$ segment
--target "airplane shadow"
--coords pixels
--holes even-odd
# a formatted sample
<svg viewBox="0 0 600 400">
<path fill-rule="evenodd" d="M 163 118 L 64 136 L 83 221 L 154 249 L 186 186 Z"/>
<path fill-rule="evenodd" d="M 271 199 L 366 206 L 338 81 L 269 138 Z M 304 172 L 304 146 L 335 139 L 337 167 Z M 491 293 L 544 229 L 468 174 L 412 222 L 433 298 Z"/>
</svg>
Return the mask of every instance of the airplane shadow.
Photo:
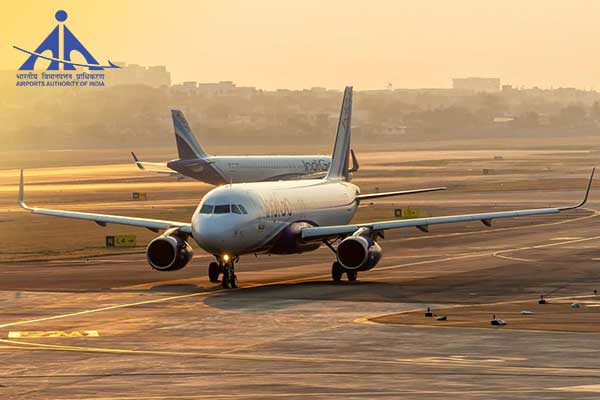
<svg viewBox="0 0 600 400">
<path fill-rule="evenodd" d="M 207 287 L 200 286 L 193 284 L 163 284 L 154 286 L 147 290 L 149 292 L 159 292 L 180 293 L 189 293 L 202 292 L 207 291 Z"/>
<path fill-rule="evenodd" d="M 337 283 L 325 281 L 315 281 L 295 283 L 286 283 L 244 288 L 238 290 L 224 291 L 208 297 L 203 300 L 206 305 L 225 310 L 233 310 L 253 312 L 275 311 L 289 308 L 310 302 L 321 301 L 340 301 L 391 302 L 398 302 L 400 297 L 400 286 L 384 282 L 373 282 L 363 281 Z"/>
</svg>

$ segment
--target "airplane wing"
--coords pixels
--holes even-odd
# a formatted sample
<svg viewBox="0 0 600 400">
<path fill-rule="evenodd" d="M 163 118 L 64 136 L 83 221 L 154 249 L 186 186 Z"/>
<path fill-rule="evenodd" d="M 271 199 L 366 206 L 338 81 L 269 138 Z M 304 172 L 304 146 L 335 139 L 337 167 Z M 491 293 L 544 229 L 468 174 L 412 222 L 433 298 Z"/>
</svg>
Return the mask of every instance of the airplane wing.
<svg viewBox="0 0 600 400">
<path fill-rule="evenodd" d="M 175 171 L 163 169 L 147 168 L 145 167 L 146 165 L 157 166 L 168 168 L 165 163 L 159 163 L 143 162 L 138 159 L 134 152 L 131 153 L 134 159 L 136 165 L 140 170 L 173 176 L 180 178 L 184 178 L 181 174 Z"/>
<path fill-rule="evenodd" d="M 178 228 L 180 231 L 191 234 L 192 233 L 191 224 L 182 222 L 142 218 L 93 213 L 69 211 L 29 207 L 24 200 L 24 191 L 23 170 L 21 170 L 19 188 L 19 193 L 18 202 L 20 207 L 36 214 L 76 219 L 93 221 L 102 226 L 109 224 L 117 224 L 142 227 L 155 231 L 164 230 L 171 228 Z"/>
<path fill-rule="evenodd" d="M 437 187 L 433 188 L 428 188 L 399 191 L 388 192 L 374 193 L 368 194 L 356 195 L 356 200 L 365 200 L 385 197 L 394 196 L 414 194 L 428 192 L 438 191 L 447 189 L 447 187 Z"/>
<path fill-rule="evenodd" d="M 507 211 L 434 217 L 409 219 L 407 220 L 394 220 L 368 223 L 344 225 L 304 228 L 301 233 L 302 239 L 315 240 L 320 240 L 350 235 L 362 228 L 374 233 L 378 233 L 388 229 L 394 229 L 411 227 L 415 227 L 427 233 L 429 225 L 452 223 L 471 221 L 481 221 L 485 226 L 490 226 L 493 219 L 538 215 L 553 214 L 582 207 L 587 201 L 592 184 L 595 169 L 594 167 L 590 177 L 583 201 L 574 206 Z"/>
</svg>

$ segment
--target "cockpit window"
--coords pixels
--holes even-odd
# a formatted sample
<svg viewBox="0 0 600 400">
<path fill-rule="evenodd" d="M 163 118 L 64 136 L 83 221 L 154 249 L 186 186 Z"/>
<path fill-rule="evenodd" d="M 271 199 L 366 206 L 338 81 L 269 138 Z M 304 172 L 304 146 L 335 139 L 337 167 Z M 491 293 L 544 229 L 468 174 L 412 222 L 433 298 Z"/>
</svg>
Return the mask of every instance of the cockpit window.
<svg viewBox="0 0 600 400">
<path fill-rule="evenodd" d="M 229 203 L 225 205 L 216 205 L 214 208 L 214 213 L 217 214 L 226 214 L 231 212 Z"/>
<path fill-rule="evenodd" d="M 201 214 L 212 214 L 214 207 L 213 205 L 204 204 L 201 208 L 200 211 Z"/>
<path fill-rule="evenodd" d="M 240 204 L 223 204 L 214 206 L 208 204 L 204 204 L 200 209 L 200 214 L 226 214 L 230 213 L 241 214 L 248 214 L 244 206 Z"/>
</svg>

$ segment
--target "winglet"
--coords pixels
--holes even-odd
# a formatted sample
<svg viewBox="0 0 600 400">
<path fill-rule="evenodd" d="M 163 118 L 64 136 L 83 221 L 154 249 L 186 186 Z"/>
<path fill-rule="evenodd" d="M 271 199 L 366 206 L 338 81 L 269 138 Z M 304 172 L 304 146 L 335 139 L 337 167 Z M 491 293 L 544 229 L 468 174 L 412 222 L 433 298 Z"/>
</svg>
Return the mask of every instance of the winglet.
<svg viewBox="0 0 600 400">
<path fill-rule="evenodd" d="M 20 207 L 24 209 L 31 210 L 31 208 L 27 206 L 27 205 L 24 200 L 24 186 L 23 169 L 21 169 L 20 172 L 19 192 L 18 199 L 18 203 Z"/>
<path fill-rule="evenodd" d="M 144 170 L 145 169 L 143 165 L 137 157 L 134 152 L 131 152 L 131 154 L 133 157 L 134 161 L 136 165 L 140 170 Z"/>
<path fill-rule="evenodd" d="M 564 211 L 579 208 L 586 204 L 587 201 L 590 193 L 593 181 L 593 179 L 595 171 L 595 166 L 592 170 L 587 187 L 584 198 L 580 203 L 574 206 L 565 207 L 559 208 L 560 211 Z"/>
</svg>

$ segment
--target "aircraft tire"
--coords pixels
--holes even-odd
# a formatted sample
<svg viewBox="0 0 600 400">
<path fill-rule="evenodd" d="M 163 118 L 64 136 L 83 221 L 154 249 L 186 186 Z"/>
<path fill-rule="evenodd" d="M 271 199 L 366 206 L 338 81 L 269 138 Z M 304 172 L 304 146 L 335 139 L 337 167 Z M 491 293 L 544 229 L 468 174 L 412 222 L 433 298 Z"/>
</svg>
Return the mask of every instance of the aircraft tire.
<svg viewBox="0 0 600 400">
<path fill-rule="evenodd" d="M 229 277 L 227 275 L 227 271 L 224 271 L 222 281 L 221 281 L 223 289 L 228 289 L 229 287 Z"/>
<path fill-rule="evenodd" d="M 347 278 L 349 282 L 353 282 L 357 280 L 357 271 L 351 270 L 347 270 L 346 272 Z"/>
<path fill-rule="evenodd" d="M 214 283 L 218 283 L 219 281 L 219 276 L 222 271 L 221 272 L 222 268 L 219 265 L 219 264 L 215 262 L 211 262 L 209 265 L 208 270 L 208 274 L 210 281 Z"/>
<path fill-rule="evenodd" d="M 343 268 L 339 262 L 335 261 L 332 265 L 331 275 L 334 282 L 340 282 L 344 272 Z"/>
</svg>

